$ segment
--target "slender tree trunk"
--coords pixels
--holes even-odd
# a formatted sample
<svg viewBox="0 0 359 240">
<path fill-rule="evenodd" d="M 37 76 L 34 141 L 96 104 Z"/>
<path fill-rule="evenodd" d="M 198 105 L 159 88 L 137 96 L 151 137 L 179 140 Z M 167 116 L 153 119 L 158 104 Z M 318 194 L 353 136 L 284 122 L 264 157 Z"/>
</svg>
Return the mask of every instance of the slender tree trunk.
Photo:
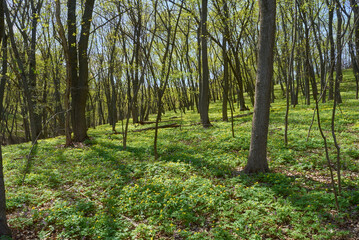
<svg viewBox="0 0 359 240">
<path fill-rule="evenodd" d="M 247 106 L 245 104 L 244 95 L 244 91 L 242 74 L 241 70 L 240 61 L 238 55 L 239 54 L 238 51 L 233 51 L 235 56 L 234 55 L 235 61 L 235 73 L 238 84 L 238 88 L 239 88 L 237 92 L 238 96 L 238 100 L 240 109 L 240 111 L 244 111 L 248 110 Z"/>
<path fill-rule="evenodd" d="M 41 111 L 39 104 L 36 104 L 36 101 L 38 101 L 37 90 L 36 92 L 37 82 L 37 75 L 36 66 L 37 66 L 36 55 L 37 30 L 37 29 L 41 6 L 43 1 L 39 1 L 35 6 L 34 0 L 30 1 L 32 11 L 31 34 L 31 39 L 29 55 L 29 71 L 28 76 L 29 84 L 33 99 L 35 99 L 33 105 L 34 110 L 33 115 L 33 121 L 35 122 L 30 124 L 34 128 L 32 136 L 33 143 L 37 137 L 41 134 L 42 126 L 41 115 L 39 114 Z"/>
<path fill-rule="evenodd" d="M 77 47 L 76 34 L 77 36 L 76 19 L 76 0 L 68 0 L 67 4 L 68 10 L 68 17 L 67 21 L 68 25 L 68 68 L 69 74 L 67 83 L 71 84 L 67 90 L 65 98 L 65 108 L 71 104 L 71 117 L 73 132 L 76 127 L 76 116 L 75 111 L 78 110 L 74 108 L 75 102 L 77 98 L 77 93 L 76 84 L 78 81 L 78 74 L 77 70 L 78 68 Z M 66 123 L 66 129 L 69 129 L 68 122 L 69 118 L 67 116 Z M 71 139 L 69 143 L 67 138 L 66 145 L 69 145 L 72 141 Z M 68 134 L 70 134 L 70 139 L 72 134 L 68 131 L 66 135 L 68 139 Z M 70 101 L 70 93 L 72 97 L 72 103 L 66 101 Z M 69 110 L 69 108 L 66 109 Z"/>
<path fill-rule="evenodd" d="M 307 19 L 307 15 L 303 10 L 302 15 L 302 20 L 304 23 L 305 29 L 305 62 L 304 60 L 305 68 L 305 90 L 306 104 L 310 106 L 310 84 L 312 87 L 312 93 L 314 101 L 317 101 L 317 87 L 315 75 L 312 62 L 311 61 L 312 57 L 311 56 L 310 42 L 309 30 L 310 32 L 309 24 Z"/>
<path fill-rule="evenodd" d="M 356 68 L 355 74 L 356 82 L 356 99 L 358 99 L 359 97 L 359 6 L 356 2 L 358 1 L 352 0 L 351 1 L 352 8 L 354 12 L 354 31 L 355 41 L 354 39 L 355 45 L 355 55 L 353 50 L 351 51 L 353 56 L 352 58 L 353 60 L 352 61 L 354 64 L 353 69 Z"/>
<path fill-rule="evenodd" d="M 189 50 L 189 38 L 190 24 L 190 20 L 188 23 L 187 29 L 187 33 L 185 34 L 186 38 L 186 62 L 189 73 L 189 78 L 191 86 L 192 94 L 192 99 L 194 99 L 193 104 L 197 105 L 196 106 L 197 112 L 199 112 L 199 97 L 197 93 L 197 88 L 195 85 L 193 77 L 193 72 L 190 61 Z"/>
<path fill-rule="evenodd" d="M 331 127 L 332 135 L 337 152 L 337 171 L 338 185 L 338 189 L 339 195 L 341 192 L 341 166 L 340 159 L 341 149 L 339 143 L 338 143 L 335 131 L 335 117 L 337 104 L 342 102 L 340 94 L 340 81 L 341 83 L 343 77 L 342 72 L 342 56 L 341 58 L 342 52 L 342 46 L 341 41 L 342 43 L 341 36 L 342 34 L 341 29 L 342 19 L 340 10 L 340 6 L 337 6 L 337 16 L 338 20 L 337 25 L 338 23 L 337 30 L 337 51 L 338 55 L 337 58 L 336 71 L 336 75 L 334 87 L 334 99 L 332 115 Z"/>
<path fill-rule="evenodd" d="M 30 121 L 31 139 L 33 143 L 35 142 L 37 137 L 41 131 L 41 120 L 38 119 L 39 115 L 37 113 L 37 106 L 35 97 L 36 77 L 36 71 L 35 67 L 36 65 L 35 52 L 35 48 L 34 41 L 36 41 L 36 32 L 33 31 L 36 30 L 37 23 L 37 19 L 35 16 L 40 10 L 42 2 L 39 2 L 37 7 L 32 6 L 33 15 L 32 18 L 36 20 L 36 22 L 32 20 L 32 29 L 31 44 L 30 48 L 28 52 L 29 64 L 29 73 L 30 74 L 26 75 L 25 64 L 22 60 L 23 59 L 20 55 L 15 38 L 13 27 L 13 23 L 10 16 L 9 10 L 5 1 L 4 6 L 4 10 L 9 31 L 9 35 L 12 47 L 20 74 L 21 79 L 21 83 L 25 97 L 29 115 Z M 31 1 L 32 5 L 34 3 Z M 37 122 L 40 121 L 40 124 Z"/>
<path fill-rule="evenodd" d="M 42 112 L 43 131 L 43 137 L 46 138 L 49 136 L 48 132 L 48 128 L 45 124 L 47 120 L 47 112 L 46 107 L 43 107 Z M 44 105 L 42 106 L 46 106 L 47 102 L 47 80 L 46 80 L 48 77 L 47 73 L 45 73 L 44 78 L 43 94 L 42 98 L 42 102 L 40 102 Z"/>
<path fill-rule="evenodd" d="M 335 47 L 333 35 L 333 28 L 334 10 L 334 6 L 332 2 L 332 0 L 327 0 L 327 5 L 329 9 L 329 23 L 328 21 L 329 28 L 328 33 L 330 48 L 330 60 L 329 75 L 328 79 L 329 83 L 329 87 L 328 100 L 332 100 L 334 96 L 334 78 L 333 78 L 335 62 Z"/>
<path fill-rule="evenodd" d="M 223 68 L 224 66 L 223 75 L 223 95 L 222 114 L 222 120 L 224 121 L 228 121 L 228 100 L 229 80 L 229 68 L 228 64 L 227 47 L 227 38 L 229 34 L 228 26 L 226 24 L 223 39 L 223 49 L 222 47 L 223 55 Z M 227 3 L 225 1 L 224 6 L 224 11 L 228 13 Z M 227 15 L 226 18 L 227 20 Z"/>
<path fill-rule="evenodd" d="M 53 77 L 54 91 L 55 105 L 55 109 L 56 113 L 63 112 L 63 110 L 61 102 L 60 88 L 59 69 L 59 64 L 56 64 L 56 69 L 55 73 Z M 56 135 L 65 133 L 64 129 L 65 127 L 65 114 L 61 113 L 59 117 L 59 124 L 56 130 Z"/>
<path fill-rule="evenodd" d="M 158 94 L 158 109 L 155 127 L 154 144 L 154 154 L 155 160 L 157 160 L 159 156 L 157 148 L 158 132 L 158 126 L 160 119 L 161 121 L 162 107 L 163 109 L 162 102 L 162 98 L 168 85 L 171 68 L 173 52 L 175 48 L 175 44 L 176 36 L 180 18 L 182 13 L 183 1 L 182 4 L 178 14 L 175 26 L 175 27 L 173 31 L 172 41 L 171 38 L 172 27 L 167 25 L 168 32 L 166 44 L 166 48 L 163 59 L 162 60 L 163 64 L 162 66 L 160 79 L 162 80 L 160 85 L 157 90 Z M 151 71 L 153 75 L 155 78 L 155 74 L 153 70 L 153 66 L 151 66 Z M 171 16 L 170 11 L 167 11 L 170 13 L 167 15 Z"/>
<path fill-rule="evenodd" d="M 292 93 L 291 87 L 292 89 L 292 84 L 294 73 L 293 75 L 294 63 L 294 55 L 297 37 L 297 6 L 295 3 L 295 9 L 294 22 L 292 30 L 293 34 L 292 36 L 293 44 L 290 54 L 288 75 L 286 77 L 286 104 L 285 123 L 285 132 L 284 141 L 286 146 L 288 143 L 288 125 L 289 111 L 290 103 L 289 99 L 290 97 L 289 95 L 291 91 Z"/>
<path fill-rule="evenodd" d="M 320 27 L 316 24 L 312 15 L 311 13 L 311 22 L 313 27 L 313 31 L 315 40 L 315 43 L 317 47 L 319 56 L 320 66 L 320 82 L 321 88 L 322 102 L 325 103 L 326 101 L 326 81 L 325 77 L 326 73 L 325 68 L 325 63 L 323 55 L 323 53 L 321 45 L 321 36 L 317 34 L 320 30 Z M 315 28 L 317 25 L 317 29 Z"/>
<path fill-rule="evenodd" d="M 342 54 L 343 50 L 342 43 L 342 17 L 341 13 L 340 6 L 336 6 L 337 24 L 337 33 L 336 44 L 337 49 L 336 68 L 336 77 L 334 85 L 334 96 L 336 99 L 336 103 L 342 103 L 342 100 L 340 90 L 340 82 L 341 84 L 343 78 L 342 67 Z"/>
<path fill-rule="evenodd" d="M 30 125 L 28 119 L 28 112 L 26 109 L 25 101 L 26 103 L 25 97 L 19 98 L 20 99 L 21 113 L 23 119 L 23 123 L 25 134 L 25 141 L 29 141 L 31 140 L 31 136 Z M 25 104 L 22 104 L 22 100 L 23 102 Z"/>
<path fill-rule="evenodd" d="M 69 31 L 68 35 L 73 37 L 67 41 L 65 31 L 63 25 L 61 21 L 60 11 L 61 11 L 60 5 L 60 1 L 55 1 L 56 6 L 55 7 L 55 12 L 56 22 L 58 29 L 58 34 L 60 38 L 60 42 L 63 48 L 66 64 L 66 84 L 64 100 L 64 107 L 66 111 L 65 116 L 65 124 L 64 122 L 66 141 L 65 146 L 69 146 L 72 145 L 71 132 L 70 126 L 71 116 L 70 107 L 71 109 L 70 102 L 70 95 L 71 91 L 70 89 L 71 85 L 72 71 L 74 70 L 71 66 L 76 59 L 75 51 L 74 47 L 76 47 L 76 38 L 74 38 L 73 34 L 76 34 L 76 29 L 72 23 L 68 31 Z M 73 17 L 72 11 L 69 8 L 68 17 Z M 68 49 L 72 49 L 71 55 L 72 59 L 70 62 L 70 50 Z M 71 39 L 71 45 L 69 43 Z M 74 19 L 71 20 L 74 21 Z"/>
<path fill-rule="evenodd" d="M 111 117 L 109 118 L 111 119 L 110 124 L 112 125 L 112 129 L 116 134 L 116 124 L 118 120 L 117 115 L 117 91 L 115 82 L 114 78 L 115 60 L 116 41 L 116 37 L 111 48 L 110 59 L 109 74 L 109 78 L 111 86 L 111 97 L 109 113 Z M 116 26 L 115 30 L 114 35 L 117 35 L 119 27 L 120 21 L 119 21 Z"/>
<path fill-rule="evenodd" d="M 349 45 L 349 49 L 351 56 L 353 68 L 353 72 L 356 80 L 356 99 L 358 99 L 359 87 L 359 68 L 357 55 L 354 52 L 353 45 L 350 41 Z"/>
<path fill-rule="evenodd" d="M 201 38 L 202 66 L 202 75 L 200 93 L 200 110 L 201 122 L 203 127 L 206 128 L 210 127 L 211 125 L 208 114 L 209 108 L 209 74 L 208 55 L 207 42 L 208 38 L 207 27 L 208 0 L 202 0 L 201 19 Z"/>
<path fill-rule="evenodd" d="M 252 128 L 251 141 L 248 162 L 243 172 L 250 173 L 265 172 L 269 171 L 267 159 L 267 138 L 269 122 L 270 98 L 271 84 L 273 73 L 273 64 L 276 16 L 276 0 L 259 0 L 260 18 L 259 49 L 257 75 L 255 97 L 255 101 Z"/>
</svg>

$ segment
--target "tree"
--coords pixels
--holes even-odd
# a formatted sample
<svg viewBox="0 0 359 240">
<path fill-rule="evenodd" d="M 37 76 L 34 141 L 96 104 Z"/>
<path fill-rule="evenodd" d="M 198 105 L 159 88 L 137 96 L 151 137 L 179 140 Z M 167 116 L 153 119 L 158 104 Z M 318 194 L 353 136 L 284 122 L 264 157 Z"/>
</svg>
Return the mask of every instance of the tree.
<svg viewBox="0 0 359 240">
<path fill-rule="evenodd" d="M 276 0 L 259 0 L 260 18 L 259 48 L 258 57 L 258 63 L 255 96 L 255 100 L 253 117 L 250 149 L 248 161 L 246 166 L 243 172 L 250 173 L 265 172 L 269 171 L 267 159 L 267 139 L 269 122 L 271 85 L 273 73 L 274 46 L 276 22 Z"/>
<path fill-rule="evenodd" d="M 0 113 L 4 112 L 3 111 L 3 100 L 5 88 L 7 68 L 7 40 L 5 36 L 5 32 L 4 11 L 4 7 L 5 1 L 1 1 L 0 6 L 0 44 L 2 41 L 2 62 L 3 62 L 1 75 L 2 74 L 0 85 Z M 5 188 L 3 168 L 3 162 L 2 158 L 1 143 L 0 146 L 0 237 L 5 236 L 11 237 L 11 231 L 7 225 L 6 212 L 6 201 Z M 1 120 L 2 113 L 0 116 L 0 122 Z"/>
<path fill-rule="evenodd" d="M 206 128 L 211 126 L 209 119 L 208 113 L 209 107 L 209 73 L 207 43 L 208 38 L 207 27 L 208 2 L 208 0 L 202 0 L 201 19 L 201 42 L 202 64 L 202 75 L 200 87 L 200 99 L 199 104 L 200 114 L 202 126 Z"/>
<path fill-rule="evenodd" d="M 60 1 L 56 1 L 55 14 L 57 28 L 57 32 L 59 36 L 59 40 L 62 46 L 65 57 L 66 67 L 66 87 L 64 99 L 64 103 L 66 111 L 65 126 L 66 146 L 68 146 L 72 144 L 71 134 L 70 123 L 70 92 L 71 82 L 70 73 L 72 68 L 71 67 L 69 55 L 69 48 L 68 41 L 66 38 L 64 27 L 61 21 L 60 13 L 61 11 L 60 5 Z"/>
<path fill-rule="evenodd" d="M 350 51 L 352 59 L 353 65 L 353 70 L 356 81 L 356 99 L 359 99 L 359 51 L 359 7 L 355 0 L 350 1 L 352 9 L 354 13 L 354 35 L 355 51 L 352 43 L 350 43 Z"/>
<path fill-rule="evenodd" d="M 177 17 L 175 25 L 174 30 L 172 30 L 172 26 L 169 20 L 169 25 L 165 27 L 167 31 L 165 52 L 164 53 L 162 59 L 163 64 L 161 70 L 159 77 L 160 81 L 159 85 L 155 83 L 155 87 L 157 92 L 157 97 L 158 105 L 156 121 L 155 125 L 154 146 L 154 154 L 156 161 L 159 156 L 157 149 L 158 129 L 158 125 L 161 118 L 163 106 L 162 101 L 163 97 L 169 81 L 171 70 L 172 61 L 175 44 L 177 30 L 182 11 L 183 1 Z M 166 10 L 168 15 L 168 19 L 172 19 L 172 14 L 167 3 Z M 154 78 L 156 80 L 155 74 L 151 66 L 151 71 Z"/>
<path fill-rule="evenodd" d="M 4 11 L 5 13 L 9 31 L 9 35 L 13 52 L 15 56 L 20 77 L 21 81 L 20 85 L 21 85 L 25 96 L 24 100 L 26 101 L 30 119 L 31 139 L 33 143 L 34 143 L 41 132 L 41 119 L 39 114 L 38 114 L 40 107 L 37 100 L 37 94 L 36 90 L 37 82 L 36 59 L 36 52 L 37 30 L 39 16 L 43 1 L 38 1 L 36 5 L 33 0 L 24 4 L 23 8 L 25 12 L 31 12 L 31 17 L 27 17 L 31 19 L 30 33 L 26 32 L 28 28 L 24 25 L 24 16 L 20 16 L 23 18 L 20 22 L 20 24 L 16 24 L 15 21 L 20 18 L 18 12 L 15 13 L 15 16 L 10 16 L 10 11 L 6 4 L 4 4 Z M 23 38 L 28 60 L 26 62 L 20 53 L 18 44 L 16 42 L 14 30 L 14 25 L 17 27 Z M 17 7 L 17 11 L 21 6 L 21 1 Z M 28 70 L 26 70 L 26 64 L 28 64 Z"/>
<path fill-rule="evenodd" d="M 228 24 L 229 14 L 228 6 L 226 1 L 224 1 L 223 4 L 224 19 L 222 20 L 223 22 L 224 27 L 223 32 L 223 44 L 222 48 L 223 62 L 223 88 L 222 117 L 223 121 L 228 121 L 227 107 L 228 101 L 229 81 L 229 63 L 227 48 L 227 44 L 229 36 L 229 28 Z"/>
<path fill-rule="evenodd" d="M 74 135 L 74 141 L 81 142 L 87 139 L 86 108 L 86 104 L 89 90 L 88 87 L 88 47 L 91 23 L 95 0 L 88 0 L 86 1 L 81 23 L 81 34 L 79 39 L 78 48 L 76 42 L 76 0 L 68 0 L 68 36 L 69 54 L 70 72 L 71 92 L 72 100 L 71 104 L 72 108 L 72 124 Z"/>
<path fill-rule="evenodd" d="M 326 0 L 326 3 L 328 7 L 329 11 L 328 13 L 329 17 L 328 28 L 329 26 L 328 34 L 330 49 L 330 59 L 329 76 L 328 80 L 329 84 L 328 90 L 329 90 L 328 96 L 328 100 L 332 100 L 334 95 L 334 79 L 333 77 L 335 65 L 335 45 L 334 41 L 333 32 L 334 11 L 335 9 L 334 4 L 332 0 Z"/>
<path fill-rule="evenodd" d="M 359 64 L 358 66 L 359 60 L 359 7 L 355 0 L 350 0 L 351 7 L 354 13 L 354 45 L 351 40 L 349 44 L 350 54 L 352 59 L 353 65 L 353 72 L 355 77 L 356 87 L 356 91 L 355 98 L 359 100 Z"/>
</svg>

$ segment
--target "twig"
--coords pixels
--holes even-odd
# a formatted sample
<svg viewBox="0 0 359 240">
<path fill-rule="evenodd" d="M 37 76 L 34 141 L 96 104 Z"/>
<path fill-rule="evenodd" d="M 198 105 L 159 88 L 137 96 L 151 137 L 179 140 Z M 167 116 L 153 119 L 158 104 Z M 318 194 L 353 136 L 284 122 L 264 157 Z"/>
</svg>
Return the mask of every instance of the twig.
<svg viewBox="0 0 359 240">
<path fill-rule="evenodd" d="M 253 112 L 249 112 L 251 113 L 237 115 L 236 115 L 231 118 L 238 118 L 248 116 L 253 114 Z"/>
<path fill-rule="evenodd" d="M 159 126 L 157 126 L 158 130 L 160 128 L 176 128 L 182 126 L 176 123 L 173 123 L 171 124 Z M 150 130 L 154 130 L 157 128 L 155 127 L 150 127 L 141 129 L 135 130 L 131 131 L 133 132 L 138 132 Z"/>
<path fill-rule="evenodd" d="M 118 215 L 130 222 L 133 226 L 137 227 L 139 224 L 135 222 L 135 221 L 128 217 L 121 214 Z"/>
</svg>

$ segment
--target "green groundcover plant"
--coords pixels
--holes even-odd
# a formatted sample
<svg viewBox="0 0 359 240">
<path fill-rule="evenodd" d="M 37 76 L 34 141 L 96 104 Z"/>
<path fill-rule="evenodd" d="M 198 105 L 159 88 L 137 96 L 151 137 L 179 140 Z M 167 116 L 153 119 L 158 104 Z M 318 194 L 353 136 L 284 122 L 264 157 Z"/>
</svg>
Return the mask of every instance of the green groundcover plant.
<svg viewBox="0 0 359 240">
<path fill-rule="evenodd" d="M 154 131 L 130 132 L 140 126 L 131 126 L 126 151 L 122 147 L 122 135 L 111 133 L 111 126 L 103 125 L 89 131 L 90 140 L 81 145 L 64 149 L 64 137 L 41 140 L 35 149 L 23 185 L 22 181 L 26 168 L 30 143 L 7 146 L 3 149 L 9 225 L 17 231 L 31 230 L 40 239 L 332 239 L 349 238 L 351 234 L 350 222 L 358 222 L 359 206 L 358 176 L 359 172 L 359 123 L 358 100 L 353 99 L 355 94 L 352 76 L 347 71 L 342 84 L 342 103 L 336 117 L 336 130 L 341 147 L 342 191 L 338 198 L 340 209 L 336 209 L 322 140 L 315 121 L 308 140 L 307 136 L 315 105 L 300 105 L 290 109 L 288 145 L 284 145 L 284 123 L 285 99 L 277 99 L 271 106 L 271 119 L 269 133 L 268 154 L 271 173 L 249 176 L 240 172 L 245 165 L 249 150 L 251 123 L 251 115 L 234 119 L 235 139 L 231 133 L 231 122 L 221 122 L 221 103 L 210 104 L 210 114 L 214 127 L 207 129 L 190 124 L 199 121 L 198 113 L 188 112 L 178 119 L 170 118 L 179 115 L 168 111 L 162 118 L 184 125 L 180 128 L 159 129 L 159 159 L 154 162 L 153 149 Z M 337 155 L 330 132 L 332 102 L 320 104 L 322 125 L 329 142 L 330 157 L 333 161 Z"/>
</svg>

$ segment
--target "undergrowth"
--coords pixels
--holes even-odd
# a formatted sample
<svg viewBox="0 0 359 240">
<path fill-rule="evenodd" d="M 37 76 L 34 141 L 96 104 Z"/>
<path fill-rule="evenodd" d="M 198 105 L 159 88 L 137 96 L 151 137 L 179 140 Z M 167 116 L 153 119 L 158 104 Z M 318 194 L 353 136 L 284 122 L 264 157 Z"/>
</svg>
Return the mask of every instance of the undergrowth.
<svg viewBox="0 0 359 240">
<path fill-rule="evenodd" d="M 210 114 L 214 127 L 205 129 L 198 125 L 190 125 L 199 119 L 198 113 L 188 111 L 182 118 L 172 119 L 180 115 L 168 111 L 162 119 L 185 124 L 182 128 L 159 129 L 159 159 L 154 162 L 153 149 L 154 131 L 130 132 L 126 151 L 122 146 L 122 135 L 112 134 L 110 125 L 105 125 L 89 130 L 90 141 L 72 148 L 64 148 L 65 137 L 41 140 L 35 150 L 23 185 L 22 181 L 27 162 L 26 157 L 31 147 L 29 143 L 7 146 L 3 150 L 9 223 L 13 229 L 32 229 L 40 239 L 334 239 L 351 236 L 349 222 L 358 222 L 359 206 L 358 176 L 359 170 L 359 123 L 358 100 L 354 99 L 354 88 L 352 76 L 348 72 L 342 87 L 343 102 L 336 116 L 336 131 L 341 150 L 342 192 L 339 198 L 340 210 L 336 209 L 322 140 L 315 121 L 308 140 L 307 136 L 315 105 L 299 105 L 289 111 L 289 145 L 284 145 L 284 120 L 285 102 L 278 90 L 276 102 L 271 104 L 271 119 L 268 143 L 268 156 L 271 173 L 249 176 L 241 174 L 240 170 L 245 166 L 250 144 L 251 116 L 234 119 L 235 139 L 231 134 L 231 123 L 221 121 L 221 103 L 211 103 Z M 323 128 L 328 139 L 331 159 L 334 163 L 336 154 L 330 128 L 332 101 L 320 105 Z M 131 125 L 130 131 L 142 127 Z M 122 128 L 118 122 L 117 129 Z"/>
</svg>

